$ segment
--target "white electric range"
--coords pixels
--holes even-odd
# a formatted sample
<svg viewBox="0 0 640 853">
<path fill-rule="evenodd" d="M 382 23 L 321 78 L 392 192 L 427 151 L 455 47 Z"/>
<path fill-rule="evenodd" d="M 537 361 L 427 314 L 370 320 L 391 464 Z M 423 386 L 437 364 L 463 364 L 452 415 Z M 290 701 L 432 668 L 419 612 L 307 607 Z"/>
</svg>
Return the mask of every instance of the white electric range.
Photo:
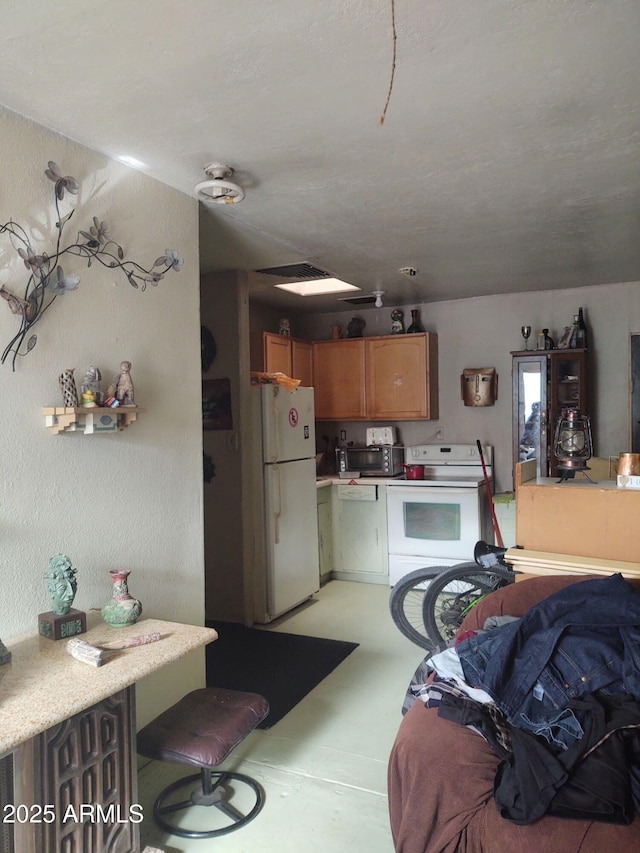
<svg viewBox="0 0 640 853">
<path fill-rule="evenodd" d="M 475 543 L 480 539 L 493 543 L 491 512 L 482 464 L 483 460 L 490 487 L 493 492 L 493 447 L 482 445 L 482 459 L 477 444 L 430 444 L 405 447 L 405 463 L 424 465 L 424 480 L 395 478 L 387 482 L 387 513 L 390 586 L 395 585 L 401 577 L 416 569 L 429 566 L 451 566 L 461 562 L 472 561 Z"/>
</svg>

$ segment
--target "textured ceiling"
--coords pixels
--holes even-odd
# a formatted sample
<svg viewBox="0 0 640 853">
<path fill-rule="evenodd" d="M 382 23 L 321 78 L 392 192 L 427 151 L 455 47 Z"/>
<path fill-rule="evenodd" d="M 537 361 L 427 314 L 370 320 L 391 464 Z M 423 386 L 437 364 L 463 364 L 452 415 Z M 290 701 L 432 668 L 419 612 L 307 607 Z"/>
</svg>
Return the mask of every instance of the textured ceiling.
<svg viewBox="0 0 640 853">
<path fill-rule="evenodd" d="M 249 270 L 307 261 L 366 290 L 384 289 L 386 304 L 408 304 L 499 293 L 640 280 L 640 3 L 636 0 L 395 0 L 396 65 L 386 119 L 379 123 L 390 85 L 394 44 L 391 0 L 110 0 L 109 4 L 80 0 L 3 2 L 0 62 L 0 104 L 114 158 L 126 153 L 143 161 L 142 171 L 190 195 L 212 160 L 230 164 L 247 193 L 242 204 L 201 207 L 201 265 L 204 272 L 237 268 Z M 272 277 L 252 276 L 254 298 L 273 298 L 274 307 L 329 310 L 340 304 L 331 296 L 316 303 L 274 292 Z M 411 279 L 398 272 L 406 265 L 419 270 Z"/>
</svg>

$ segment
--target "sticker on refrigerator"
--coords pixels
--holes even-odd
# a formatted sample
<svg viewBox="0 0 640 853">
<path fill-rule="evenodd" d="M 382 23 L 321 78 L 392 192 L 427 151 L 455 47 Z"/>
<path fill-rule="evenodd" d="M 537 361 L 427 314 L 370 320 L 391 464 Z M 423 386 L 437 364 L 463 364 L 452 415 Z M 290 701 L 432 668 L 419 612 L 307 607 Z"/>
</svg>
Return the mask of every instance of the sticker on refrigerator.
<svg viewBox="0 0 640 853">
<path fill-rule="evenodd" d="M 288 419 L 291 427 L 297 426 L 299 420 L 299 416 L 298 412 L 296 408 L 292 407 L 289 411 Z"/>
</svg>

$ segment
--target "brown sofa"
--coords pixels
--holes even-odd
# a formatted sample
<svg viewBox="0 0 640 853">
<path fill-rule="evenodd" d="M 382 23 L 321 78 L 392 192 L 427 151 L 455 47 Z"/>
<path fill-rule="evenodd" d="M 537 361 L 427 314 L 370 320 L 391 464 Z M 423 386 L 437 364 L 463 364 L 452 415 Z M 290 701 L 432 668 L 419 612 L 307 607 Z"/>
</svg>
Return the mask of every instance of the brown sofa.
<svg viewBox="0 0 640 853">
<path fill-rule="evenodd" d="M 389 760 L 388 783 L 390 818 L 396 853 L 609 853 L 638 853 L 640 849 L 640 816 L 627 826 L 584 820 L 571 820 L 547 816 L 530 825 L 520 826 L 504 819 L 499 815 L 493 799 L 494 780 L 499 761 L 495 753 L 482 737 L 469 729 L 439 717 L 437 708 L 426 708 L 419 699 L 411 707 L 402 720 Z M 571 583 L 587 579 L 583 577 L 552 576 L 528 578 L 496 592 L 479 603 L 467 616 L 460 632 L 481 627 L 489 615 L 521 616 L 535 603 Z M 633 585 L 640 588 L 640 582 L 632 581 Z"/>
</svg>

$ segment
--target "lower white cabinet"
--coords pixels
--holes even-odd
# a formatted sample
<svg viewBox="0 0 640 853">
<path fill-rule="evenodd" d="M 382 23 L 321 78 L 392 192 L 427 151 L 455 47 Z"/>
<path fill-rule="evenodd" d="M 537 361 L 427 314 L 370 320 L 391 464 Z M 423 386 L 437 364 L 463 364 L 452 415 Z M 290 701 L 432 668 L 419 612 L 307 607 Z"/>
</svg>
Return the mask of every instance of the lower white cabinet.
<svg viewBox="0 0 640 853">
<path fill-rule="evenodd" d="M 369 484 L 348 485 L 332 485 L 331 505 L 332 509 L 333 556 L 333 579 L 388 584 L 388 561 L 386 495 L 386 484 Z"/>
<path fill-rule="evenodd" d="M 322 585 L 332 578 L 333 567 L 333 550 L 331 501 L 332 489 L 329 485 L 317 489 L 318 536 L 320 583 Z"/>
</svg>

